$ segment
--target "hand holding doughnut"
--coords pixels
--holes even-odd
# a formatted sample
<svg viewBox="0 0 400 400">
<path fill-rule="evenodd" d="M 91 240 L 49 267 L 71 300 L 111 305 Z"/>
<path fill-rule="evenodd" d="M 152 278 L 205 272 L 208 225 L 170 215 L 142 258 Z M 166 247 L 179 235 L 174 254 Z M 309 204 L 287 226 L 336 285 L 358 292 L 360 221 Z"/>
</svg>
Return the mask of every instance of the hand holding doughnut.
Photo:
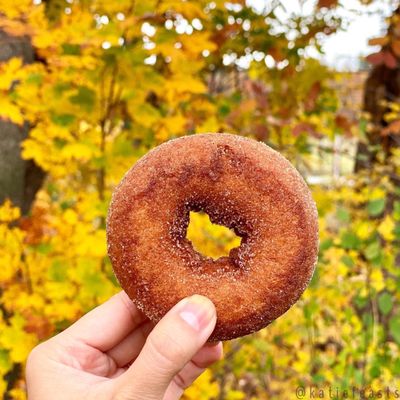
<svg viewBox="0 0 400 400">
<path fill-rule="evenodd" d="M 130 169 L 114 192 L 107 220 L 108 252 L 116 275 L 122 287 L 139 308 L 154 322 L 159 321 L 173 305 L 183 298 L 195 294 L 207 296 L 216 306 L 218 320 L 210 340 L 226 340 L 245 335 L 263 328 L 288 310 L 298 299 L 311 279 L 317 261 L 318 245 L 317 211 L 309 189 L 296 169 L 281 155 L 264 144 L 243 137 L 227 134 L 198 134 L 169 141 L 152 150 Z M 227 226 L 242 238 L 240 247 L 231 250 L 229 256 L 214 260 L 198 253 L 186 237 L 190 211 L 203 211 L 210 215 L 211 222 Z"/>
</svg>

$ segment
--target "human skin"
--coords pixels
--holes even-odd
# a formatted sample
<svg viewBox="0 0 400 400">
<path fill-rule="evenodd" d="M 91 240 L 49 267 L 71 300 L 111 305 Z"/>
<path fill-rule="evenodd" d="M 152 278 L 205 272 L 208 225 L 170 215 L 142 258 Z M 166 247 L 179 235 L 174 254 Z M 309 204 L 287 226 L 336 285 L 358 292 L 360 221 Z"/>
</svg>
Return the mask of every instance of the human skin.
<svg viewBox="0 0 400 400">
<path fill-rule="evenodd" d="M 187 387 L 209 366 L 222 357 L 222 343 L 211 344 L 206 343 L 215 326 L 216 314 L 214 304 L 206 297 L 195 295 L 182 300 L 177 304 L 155 325 L 140 312 L 126 294 L 122 291 L 84 316 L 64 331 L 34 348 L 27 359 L 26 376 L 29 400 L 110 400 L 172 400 L 179 399 Z"/>
</svg>

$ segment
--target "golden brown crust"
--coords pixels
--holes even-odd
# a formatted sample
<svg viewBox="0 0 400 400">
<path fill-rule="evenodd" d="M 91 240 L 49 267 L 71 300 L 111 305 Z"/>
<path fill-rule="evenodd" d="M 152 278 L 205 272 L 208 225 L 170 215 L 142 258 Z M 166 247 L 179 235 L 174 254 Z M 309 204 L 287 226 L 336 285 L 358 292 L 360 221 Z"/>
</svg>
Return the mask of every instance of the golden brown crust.
<svg viewBox="0 0 400 400">
<path fill-rule="evenodd" d="M 202 134 L 179 138 L 162 144 L 148 153 L 130 169 L 114 192 L 107 220 L 108 251 L 116 275 L 121 285 L 138 307 L 155 323 L 180 299 L 193 294 L 205 295 L 213 301 L 217 309 L 218 321 L 210 340 L 226 340 L 245 335 L 263 328 L 290 308 L 298 299 L 311 279 L 317 259 L 318 245 L 317 211 L 309 189 L 299 174 L 285 158 L 264 144 L 238 136 L 227 134 Z M 206 258 L 195 251 L 186 237 L 189 210 L 203 210 L 209 214 L 212 222 L 228 226 L 242 237 L 241 247 L 232 250 L 229 256 L 214 260 Z"/>
</svg>

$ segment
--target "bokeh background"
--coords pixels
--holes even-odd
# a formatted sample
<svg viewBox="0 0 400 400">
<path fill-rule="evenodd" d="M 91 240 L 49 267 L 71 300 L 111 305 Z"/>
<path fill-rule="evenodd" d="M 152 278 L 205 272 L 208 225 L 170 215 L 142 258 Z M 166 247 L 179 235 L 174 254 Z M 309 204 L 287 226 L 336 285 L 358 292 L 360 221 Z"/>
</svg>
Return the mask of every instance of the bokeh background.
<svg viewBox="0 0 400 400">
<path fill-rule="evenodd" d="M 56 333 L 119 290 L 106 251 L 105 218 L 112 190 L 128 168 L 151 148 L 171 138 L 202 132 L 229 132 L 261 140 L 284 154 L 308 181 L 319 210 L 320 238 L 319 262 L 311 285 L 294 308 L 261 332 L 225 344 L 225 359 L 204 374 L 185 394 L 187 400 L 294 399 L 298 385 L 344 389 L 354 387 L 375 390 L 400 387 L 399 241 L 400 237 L 400 12 L 396 1 L 293 0 L 289 1 L 153 0 L 0 0 L 0 395 L 5 399 L 25 399 L 24 363 L 30 350 L 39 342 Z M 188 235 L 200 251 L 216 257 L 238 243 L 229 230 L 211 224 L 206 215 L 192 215 Z M 363 32 L 377 33 L 367 45 Z"/>
</svg>

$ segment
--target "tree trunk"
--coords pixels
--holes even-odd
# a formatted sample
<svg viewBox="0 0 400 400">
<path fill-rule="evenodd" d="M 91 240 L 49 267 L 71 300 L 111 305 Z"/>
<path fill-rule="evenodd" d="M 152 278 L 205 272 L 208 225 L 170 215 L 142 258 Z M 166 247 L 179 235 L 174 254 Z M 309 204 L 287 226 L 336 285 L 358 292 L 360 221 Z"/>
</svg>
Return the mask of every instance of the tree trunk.
<svg viewBox="0 0 400 400">
<path fill-rule="evenodd" d="M 0 120 L 0 205 L 5 199 L 9 198 L 15 205 L 19 206 L 24 214 L 28 213 L 37 191 L 40 187 L 44 178 L 44 172 L 31 161 L 26 161 L 21 158 L 21 143 L 27 136 L 30 128 L 26 122 L 22 127 L 14 124 L 8 121 Z M 34 59 L 34 51 L 28 37 L 13 37 L 0 30 L 0 62 L 4 62 L 14 57 L 19 57 L 23 59 L 24 63 L 31 63 Z"/>
</svg>

